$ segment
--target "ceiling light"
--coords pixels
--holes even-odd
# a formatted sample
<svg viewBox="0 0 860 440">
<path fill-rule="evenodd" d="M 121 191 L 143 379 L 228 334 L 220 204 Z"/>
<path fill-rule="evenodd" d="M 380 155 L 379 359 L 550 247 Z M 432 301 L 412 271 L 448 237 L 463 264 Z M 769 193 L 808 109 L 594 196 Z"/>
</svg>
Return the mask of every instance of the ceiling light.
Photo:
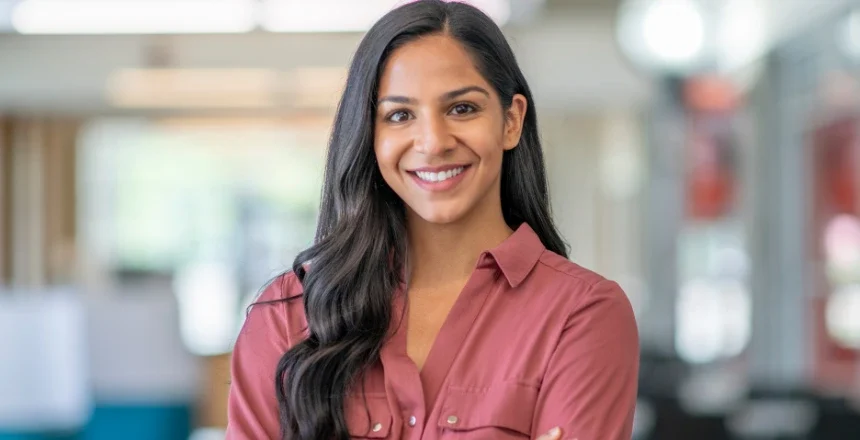
<svg viewBox="0 0 860 440">
<path fill-rule="evenodd" d="M 643 16 L 643 33 L 645 44 L 651 52 L 660 56 L 668 63 L 673 64 L 689 63 L 698 55 L 704 44 L 704 22 L 700 11 L 695 8 L 693 3 L 687 0 L 665 0 L 652 3 Z"/>
<path fill-rule="evenodd" d="M 733 70 L 745 66 L 762 55 L 767 50 L 768 26 L 768 17 L 765 12 L 762 2 L 755 0 L 724 0 L 720 14 L 720 25 L 717 29 L 716 42 L 721 67 L 725 70 Z"/>
<path fill-rule="evenodd" d="M 648 69 L 663 72 L 687 72 L 701 66 L 707 47 L 705 11 L 697 0 L 627 0 L 619 10 L 618 37 L 622 48 L 629 57 L 637 64 Z"/>
<path fill-rule="evenodd" d="M 169 2 L 149 0 L 23 0 L 12 12 L 12 26 L 18 32 L 24 34 L 172 34 L 195 33 L 240 33 L 254 30 L 256 23 L 254 2 L 246 0 L 173 0 Z"/>
<path fill-rule="evenodd" d="M 853 10 L 843 19 L 843 23 L 839 26 L 838 43 L 843 52 L 853 60 L 860 58 L 860 10 Z"/>
<path fill-rule="evenodd" d="M 311 2 L 300 0 L 269 0 L 264 3 L 261 18 L 261 27 L 267 30 L 277 32 L 360 32 L 365 31 L 371 27 L 373 23 L 395 6 L 394 2 L 390 0 L 366 0 L 362 2 L 334 0 L 318 0 Z"/>
<path fill-rule="evenodd" d="M 380 18 L 394 8 L 414 0 L 365 0 L 361 1 L 349 0 L 264 0 L 261 18 L 261 28 L 275 32 L 365 32 Z M 460 0 L 482 10 L 501 26 L 510 19 L 510 0 Z"/>
</svg>

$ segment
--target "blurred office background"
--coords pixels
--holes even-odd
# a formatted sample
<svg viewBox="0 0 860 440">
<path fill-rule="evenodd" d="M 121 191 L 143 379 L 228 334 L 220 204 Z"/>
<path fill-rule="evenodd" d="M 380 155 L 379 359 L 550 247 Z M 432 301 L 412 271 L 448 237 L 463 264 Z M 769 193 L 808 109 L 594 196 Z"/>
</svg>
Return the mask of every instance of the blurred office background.
<svg viewBox="0 0 860 440">
<path fill-rule="evenodd" d="M 312 241 L 327 135 L 347 64 L 363 30 L 398 0 L 0 0 L 0 440 L 61 439 L 205 440 L 223 438 L 231 346 L 249 303 L 266 280 L 289 267 L 295 254 Z M 548 163 L 555 214 L 572 249 L 572 260 L 620 281 L 637 311 L 643 349 L 635 439 L 860 440 L 860 0 L 471 0 L 503 25 L 534 92 Z"/>
</svg>

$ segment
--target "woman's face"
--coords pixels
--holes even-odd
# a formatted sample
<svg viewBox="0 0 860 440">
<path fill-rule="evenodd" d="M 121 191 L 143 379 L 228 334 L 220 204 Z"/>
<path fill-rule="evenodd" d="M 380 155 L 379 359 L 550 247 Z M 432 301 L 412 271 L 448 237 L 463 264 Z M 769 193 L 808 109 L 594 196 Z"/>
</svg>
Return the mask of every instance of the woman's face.
<svg viewBox="0 0 860 440">
<path fill-rule="evenodd" d="M 417 216 L 431 223 L 450 224 L 474 215 L 481 219 L 501 214 L 500 183 L 503 153 L 518 144 L 527 103 L 523 95 L 516 95 L 508 110 L 503 109 L 498 95 L 478 71 L 466 50 L 455 40 L 445 35 L 422 37 L 392 52 L 381 75 L 375 120 L 375 155 L 383 178 L 405 203 L 411 217 Z"/>
</svg>

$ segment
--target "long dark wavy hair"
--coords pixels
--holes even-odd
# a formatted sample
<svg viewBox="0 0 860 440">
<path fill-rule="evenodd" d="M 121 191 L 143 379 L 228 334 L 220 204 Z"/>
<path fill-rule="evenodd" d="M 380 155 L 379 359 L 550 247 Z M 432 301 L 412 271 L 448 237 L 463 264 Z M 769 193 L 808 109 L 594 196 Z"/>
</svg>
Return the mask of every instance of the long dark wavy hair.
<svg viewBox="0 0 860 440">
<path fill-rule="evenodd" d="M 496 91 L 505 110 L 510 107 L 514 94 L 523 94 L 529 101 L 519 146 L 504 153 L 501 178 L 501 202 L 505 221 L 514 230 L 524 222 L 531 226 L 548 249 L 565 257 L 568 251 L 551 218 L 545 170 L 532 95 L 501 30 L 487 15 L 467 4 L 434 0 L 421 0 L 396 8 L 380 19 L 364 36 L 350 65 L 346 86 L 338 107 L 329 143 L 321 205 L 314 245 L 297 255 L 292 268 L 301 283 L 309 336 L 284 354 L 277 367 L 275 388 L 279 405 L 282 436 L 290 440 L 349 439 L 344 409 L 345 396 L 360 382 L 368 367 L 377 362 L 391 322 L 393 295 L 402 281 L 407 245 L 405 210 L 402 201 L 382 179 L 374 154 L 374 126 L 379 77 L 387 59 L 394 50 L 422 36 L 445 34 L 459 41 L 473 57 L 476 67 Z"/>
</svg>

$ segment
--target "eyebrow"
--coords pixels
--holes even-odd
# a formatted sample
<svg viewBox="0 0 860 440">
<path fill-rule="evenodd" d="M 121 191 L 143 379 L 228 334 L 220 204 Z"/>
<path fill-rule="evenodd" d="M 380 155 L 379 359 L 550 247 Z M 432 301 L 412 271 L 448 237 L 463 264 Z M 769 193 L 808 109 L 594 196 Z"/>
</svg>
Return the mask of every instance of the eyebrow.
<svg viewBox="0 0 860 440">
<path fill-rule="evenodd" d="M 473 85 L 447 92 L 439 98 L 440 102 L 450 101 L 458 97 L 471 92 L 478 92 L 483 94 L 489 98 L 490 94 L 487 90 L 479 86 L 475 86 Z M 417 103 L 417 100 L 413 98 L 404 96 L 386 96 L 379 99 L 377 103 L 378 104 L 385 102 L 389 102 L 401 104 L 413 104 Z"/>
</svg>

